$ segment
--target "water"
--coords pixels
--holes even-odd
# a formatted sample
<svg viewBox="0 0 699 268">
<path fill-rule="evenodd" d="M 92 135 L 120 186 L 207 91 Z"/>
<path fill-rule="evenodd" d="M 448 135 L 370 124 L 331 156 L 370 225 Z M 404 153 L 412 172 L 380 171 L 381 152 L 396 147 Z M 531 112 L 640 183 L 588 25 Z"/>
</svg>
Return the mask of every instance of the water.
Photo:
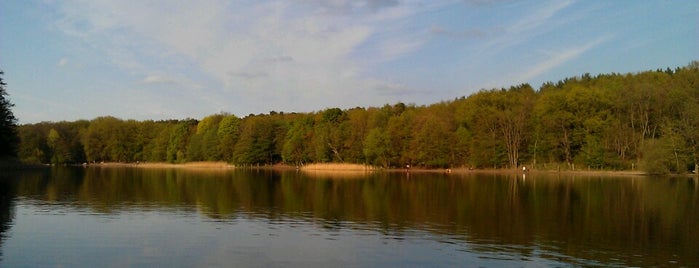
<svg viewBox="0 0 699 268">
<path fill-rule="evenodd" d="M 111 168 L 55 168 L 38 171 L 4 172 L 0 177 L 0 267 L 306 267 L 313 266 L 386 267 L 462 266 L 477 267 L 624 266 L 699 266 L 699 181 L 693 178 L 613 177 L 578 177 L 530 174 L 524 179 L 521 175 L 412 173 L 341 174 L 258 171 Z"/>
</svg>

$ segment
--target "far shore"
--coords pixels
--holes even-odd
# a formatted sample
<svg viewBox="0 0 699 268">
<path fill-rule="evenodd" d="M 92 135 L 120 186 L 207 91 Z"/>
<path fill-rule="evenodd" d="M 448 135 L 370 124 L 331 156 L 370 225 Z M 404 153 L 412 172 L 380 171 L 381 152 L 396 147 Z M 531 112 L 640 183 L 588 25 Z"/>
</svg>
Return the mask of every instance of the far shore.
<svg viewBox="0 0 699 268">
<path fill-rule="evenodd" d="M 316 173 L 320 172 L 325 173 L 335 172 L 340 173 L 388 172 L 432 173 L 463 174 L 523 174 L 522 169 L 474 169 L 463 167 L 449 169 L 439 168 L 422 168 L 418 167 L 404 168 L 385 168 L 361 164 L 341 163 L 315 163 L 298 166 L 284 164 L 264 165 L 238 166 L 225 162 L 219 161 L 203 161 L 201 162 L 169 163 L 165 162 L 134 162 L 130 163 L 116 162 L 106 162 L 85 164 L 82 166 L 101 167 L 124 167 L 147 168 L 165 168 L 222 170 L 223 169 L 258 169 L 281 170 L 296 170 Z M 526 174 L 560 174 L 594 176 L 648 176 L 649 174 L 643 171 L 635 170 L 558 170 L 536 169 L 527 169 Z M 15 161 L 0 161 L 0 170 L 16 170 L 51 166 L 49 165 L 30 165 Z M 696 176 L 696 174 L 670 174 L 667 176 Z"/>
<path fill-rule="evenodd" d="M 137 162 L 131 163 L 109 162 L 103 162 L 99 163 L 94 163 L 86 164 L 86 166 L 105 167 L 126 167 L 149 168 L 176 168 L 199 169 L 232 169 L 236 167 L 231 164 L 224 162 L 194 162 L 178 163 L 156 162 Z"/>
<path fill-rule="evenodd" d="M 575 175 L 598 176 L 646 176 L 650 175 L 647 172 L 635 170 L 560 170 L 528 169 L 526 173 L 519 169 L 475 169 L 473 170 L 467 170 L 464 172 L 482 173 L 495 173 L 530 174 L 568 174 Z M 458 171 L 463 172 L 465 171 Z"/>
<path fill-rule="evenodd" d="M 282 170 L 298 170 L 306 172 L 321 172 L 325 173 L 334 172 L 348 173 L 357 172 L 400 172 L 423 173 L 485 174 L 523 174 L 522 169 L 472 169 L 463 167 L 450 169 L 438 168 L 419 168 L 412 167 L 408 169 L 404 168 L 384 168 L 361 164 L 341 163 L 315 163 L 298 166 L 282 164 L 266 165 L 236 166 L 226 162 L 197 162 L 175 163 L 155 162 L 127 163 L 108 162 L 89 164 L 89 166 L 114 167 L 162 168 L 214 169 L 259 169 Z M 643 171 L 633 170 L 558 170 L 528 169 L 526 174 L 566 174 L 596 176 L 646 176 L 650 174 Z"/>
</svg>

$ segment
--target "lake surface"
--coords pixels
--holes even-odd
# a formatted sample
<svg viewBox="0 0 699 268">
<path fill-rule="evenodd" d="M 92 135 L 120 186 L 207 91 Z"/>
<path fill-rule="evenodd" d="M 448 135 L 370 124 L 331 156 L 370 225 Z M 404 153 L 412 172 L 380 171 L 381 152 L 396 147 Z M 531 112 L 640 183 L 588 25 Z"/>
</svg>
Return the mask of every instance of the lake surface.
<svg viewBox="0 0 699 268">
<path fill-rule="evenodd" d="M 2 171 L 0 178 L 0 267 L 307 267 L 311 266 L 390 267 L 458 266 L 465 267 L 634 266 L 699 266 L 699 181 L 693 178 L 613 177 L 560 176 L 556 174 L 528 175 L 465 174 L 347 173 L 342 174 L 237 170 L 207 170 L 63 167 L 43 170 L 12 172 Z"/>
</svg>

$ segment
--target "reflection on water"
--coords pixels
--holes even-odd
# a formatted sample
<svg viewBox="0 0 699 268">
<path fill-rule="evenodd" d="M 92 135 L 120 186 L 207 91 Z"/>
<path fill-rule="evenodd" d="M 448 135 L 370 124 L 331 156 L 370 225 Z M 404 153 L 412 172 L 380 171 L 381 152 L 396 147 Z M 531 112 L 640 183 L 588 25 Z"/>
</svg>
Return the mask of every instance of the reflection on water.
<svg viewBox="0 0 699 268">
<path fill-rule="evenodd" d="M 0 264 L 26 264 L 32 260 L 15 256 L 28 249 L 38 256 L 68 255 L 34 264 L 84 266 L 90 263 L 72 263 L 71 255 L 82 261 L 80 250 L 86 250 L 115 266 L 132 265 L 242 266 L 269 265 L 274 266 L 345 263 L 361 266 L 400 265 L 457 265 L 465 263 L 483 266 L 521 266 L 523 262 L 536 265 L 698 266 L 699 261 L 699 191 L 696 178 L 654 178 L 564 177 L 530 174 L 525 178 L 515 175 L 369 173 L 358 178 L 355 174 L 344 179 L 328 174 L 307 175 L 301 172 L 199 170 L 112 168 L 55 168 L 51 170 L 26 172 L 1 180 L 0 217 Z"/>
<path fill-rule="evenodd" d="M 1 249 L 3 242 L 5 239 L 5 234 L 8 228 L 10 227 L 13 216 L 14 207 L 13 204 L 13 199 L 14 195 L 13 191 L 15 187 L 11 184 L 12 180 L 6 178 L 2 175 L 0 175 L 0 249 Z M 0 261 L 2 260 L 2 250 L 0 250 Z"/>
</svg>

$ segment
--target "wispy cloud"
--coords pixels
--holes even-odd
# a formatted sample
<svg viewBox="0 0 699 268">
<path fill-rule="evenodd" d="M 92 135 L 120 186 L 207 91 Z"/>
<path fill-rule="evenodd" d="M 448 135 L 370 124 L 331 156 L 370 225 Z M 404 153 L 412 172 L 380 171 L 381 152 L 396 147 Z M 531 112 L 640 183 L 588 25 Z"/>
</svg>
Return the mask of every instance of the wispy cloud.
<svg viewBox="0 0 699 268">
<path fill-rule="evenodd" d="M 261 97 L 291 95 L 309 99 L 321 89 L 331 95 L 354 91 L 369 84 L 372 78 L 362 76 L 367 64 L 389 61 L 418 51 L 429 39 L 429 34 L 417 35 L 400 27 L 404 19 L 452 2 L 448 0 L 425 3 L 415 0 L 347 0 L 325 1 L 314 0 L 280 1 L 239 1 L 232 2 L 221 0 L 199 1 L 158 2 L 90 1 L 75 0 L 55 2 L 63 16 L 56 24 L 63 33 L 79 38 L 103 51 L 113 64 L 140 76 L 142 84 L 151 85 L 176 82 L 171 77 L 186 77 L 204 82 L 201 77 L 192 77 L 190 73 L 200 73 L 221 85 L 228 94 L 250 96 L 252 92 Z M 376 44 L 370 60 L 357 60 L 355 51 L 369 42 Z"/>
<path fill-rule="evenodd" d="M 451 30 L 438 26 L 433 26 L 430 31 L 433 35 L 444 36 L 452 38 L 463 39 L 481 39 L 487 37 L 489 33 L 483 30 L 476 28 L 472 28 L 464 30 L 458 31 Z"/>
<path fill-rule="evenodd" d="M 174 83 L 177 82 L 173 79 L 165 76 L 159 75 L 149 75 L 145 77 L 142 82 L 146 84 L 157 84 L 170 83 Z"/>
<path fill-rule="evenodd" d="M 556 53 L 552 53 L 545 59 L 527 70 L 526 71 L 515 76 L 514 81 L 521 82 L 528 82 L 542 74 L 567 62 L 578 57 L 589 50 L 611 39 L 611 36 L 602 36 L 583 45 L 569 48 L 561 52 Z"/>
<path fill-rule="evenodd" d="M 526 42 L 538 36 L 559 26 L 559 22 L 553 21 L 560 12 L 575 2 L 572 1 L 554 1 L 534 8 L 530 8 L 525 12 L 519 13 L 520 17 L 514 16 L 513 20 L 505 23 L 497 27 L 498 31 L 494 31 L 491 39 L 483 44 L 478 54 L 483 54 L 492 55 Z"/>
<path fill-rule="evenodd" d="M 574 1 L 558 1 L 546 6 L 544 6 L 535 10 L 526 16 L 523 17 L 511 25 L 507 29 L 510 34 L 514 34 L 526 31 L 530 31 L 537 28 L 550 23 L 550 19 L 560 11 L 571 5 Z"/>
</svg>

